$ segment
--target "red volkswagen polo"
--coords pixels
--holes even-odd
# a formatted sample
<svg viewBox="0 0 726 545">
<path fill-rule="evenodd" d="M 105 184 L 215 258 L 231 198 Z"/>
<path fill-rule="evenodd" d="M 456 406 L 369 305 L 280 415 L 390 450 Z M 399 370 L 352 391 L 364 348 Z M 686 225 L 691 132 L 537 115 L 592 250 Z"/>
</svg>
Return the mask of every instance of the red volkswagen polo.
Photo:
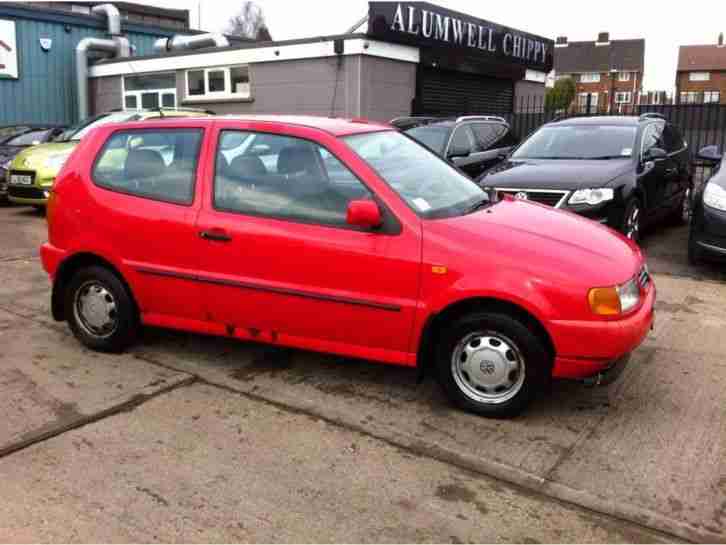
<svg viewBox="0 0 726 545">
<path fill-rule="evenodd" d="M 433 371 L 453 403 L 482 415 L 511 415 L 521 410 L 550 377 L 601 379 L 621 367 L 652 326 L 655 290 L 638 247 L 607 228 L 566 212 L 513 199 L 492 204 L 477 185 L 418 143 L 385 125 L 322 118 L 266 117 L 188 119 L 106 125 L 84 139 L 56 179 L 48 209 L 49 241 L 41 247 L 43 265 L 53 281 L 52 308 L 54 319 L 67 321 L 80 342 L 95 350 L 120 351 L 133 342 L 141 325 L 160 326 L 381 361 Z"/>
</svg>

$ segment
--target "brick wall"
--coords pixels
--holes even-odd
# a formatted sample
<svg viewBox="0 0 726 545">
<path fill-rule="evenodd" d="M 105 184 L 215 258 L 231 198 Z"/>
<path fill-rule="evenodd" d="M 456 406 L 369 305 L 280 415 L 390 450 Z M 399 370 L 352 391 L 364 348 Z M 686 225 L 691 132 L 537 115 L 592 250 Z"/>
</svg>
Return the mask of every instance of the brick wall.
<svg viewBox="0 0 726 545">
<path fill-rule="evenodd" d="M 600 81 L 595 83 L 584 83 L 580 81 L 580 74 L 573 74 L 572 76 L 576 83 L 576 91 L 579 97 L 579 93 L 598 93 L 598 111 L 603 112 L 608 111 L 610 104 L 610 92 L 631 92 L 631 105 L 637 103 L 637 95 L 642 87 L 642 72 L 632 73 L 630 81 L 618 81 L 618 74 L 614 76 L 614 83 L 611 79 L 610 73 L 604 72 L 600 74 Z M 617 110 L 618 104 L 612 104 Z"/>
<path fill-rule="evenodd" d="M 678 98 L 680 101 L 680 92 L 693 92 L 702 93 L 708 91 L 720 91 L 720 104 L 726 104 L 726 71 L 710 71 L 710 79 L 707 81 L 690 81 L 690 72 L 678 72 L 677 77 L 677 83 Z M 698 97 L 698 103 L 702 102 L 703 98 L 702 94 Z"/>
</svg>

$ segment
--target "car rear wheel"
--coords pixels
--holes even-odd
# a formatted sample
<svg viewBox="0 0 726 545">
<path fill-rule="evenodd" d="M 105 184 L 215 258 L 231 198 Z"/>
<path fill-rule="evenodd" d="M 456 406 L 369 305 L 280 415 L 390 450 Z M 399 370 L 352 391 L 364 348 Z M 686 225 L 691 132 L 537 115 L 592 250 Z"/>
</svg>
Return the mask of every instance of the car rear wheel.
<svg viewBox="0 0 726 545">
<path fill-rule="evenodd" d="M 94 350 L 106 352 L 121 352 L 135 340 L 139 327 L 138 314 L 133 300 L 126 287 L 112 271 L 99 265 L 79 270 L 72 278 L 65 295 L 65 317 L 76 338 L 86 346 Z"/>
<path fill-rule="evenodd" d="M 642 213 L 640 202 L 637 197 L 633 197 L 628 203 L 626 207 L 621 228 L 622 234 L 628 238 L 636 242 L 639 242 L 641 237 Z"/>
<path fill-rule="evenodd" d="M 514 416 L 523 410 L 550 376 L 551 360 L 543 343 L 528 327 L 518 320 L 505 314 L 483 312 L 467 315 L 455 321 L 443 334 L 437 350 L 436 362 L 439 381 L 444 391 L 452 402 L 465 410 L 481 415 L 495 417 Z"/>
<path fill-rule="evenodd" d="M 671 223 L 675 225 L 685 225 L 689 223 L 691 214 L 692 196 L 692 190 L 690 185 L 684 193 L 677 205 L 673 210 L 670 216 Z"/>
</svg>

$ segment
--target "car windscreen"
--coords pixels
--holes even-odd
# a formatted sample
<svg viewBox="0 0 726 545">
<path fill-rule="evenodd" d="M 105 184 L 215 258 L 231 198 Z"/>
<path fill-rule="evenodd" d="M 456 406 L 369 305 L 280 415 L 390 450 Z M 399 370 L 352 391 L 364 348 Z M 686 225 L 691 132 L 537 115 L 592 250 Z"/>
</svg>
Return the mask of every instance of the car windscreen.
<svg viewBox="0 0 726 545">
<path fill-rule="evenodd" d="M 560 126 L 544 126 L 526 140 L 512 155 L 512 159 L 605 159 L 628 158 L 633 155 L 637 130 L 636 126 L 610 125 L 564 125 Z"/>
<path fill-rule="evenodd" d="M 420 126 L 404 131 L 404 132 L 438 154 L 443 155 L 445 147 L 451 133 L 451 127 L 435 126 Z"/>
<path fill-rule="evenodd" d="M 388 183 L 418 215 L 430 219 L 448 217 L 466 214 L 487 200 L 487 194 L 472 181 L 427 148 L 401 133 L 393 131 L 385 131 L 344 137 L 345 142 Z"/>
<path fill-rule="evenodd" d="M 89 132 L 96 127 L 110 123 L 132 121 L 139 119 L 139 114 L 135 112 L 115 112 L 98 117 L 91 120 L 84 125 L 81 125 L 76 128 L 67 131 L 71 135 L 67 138 L 72 141 L 79 141 Z"/>
<path fill-rule="evenodd" d="M 51 133 L 53 129 L 43 129 L 41 130 L 36 130 L 24 133 L 20 135 L 16 136 L 5 142 L 5 145 L 10 146 L 30 146 L 45 142 L 49 133 Z"/>
<path fill-rule="evenodd" d="M 13 137 L 18 134 L 22 133 L 30 129 L 29 127 L 25 126 L 4 126 L 0 128 L 0 143 L 4 144 L 5 141 Z"/>
</svg>

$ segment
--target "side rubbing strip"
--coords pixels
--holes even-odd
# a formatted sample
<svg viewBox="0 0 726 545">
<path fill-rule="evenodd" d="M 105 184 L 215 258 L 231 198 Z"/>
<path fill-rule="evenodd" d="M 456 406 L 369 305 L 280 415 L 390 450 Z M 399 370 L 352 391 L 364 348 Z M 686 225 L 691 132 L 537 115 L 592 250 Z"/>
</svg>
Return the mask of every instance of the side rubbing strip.
<svg viewBox="0 0 726 545">
<path fill-rule="evenodd" d="M 174 278 L 216 285 L 228 286 L 235 288 L 252 290 L 299 297 L 348 305 L 362 306 L 392 312 L 400 312 L 402 307 L 393 305 L 352 298 L 334 296 L 291 289 L 265 286 L 250 283 L 175 272 L 162 270 L 142 266 L 138 266 L 134 269 L 142 274 Z"/>
</svg>

